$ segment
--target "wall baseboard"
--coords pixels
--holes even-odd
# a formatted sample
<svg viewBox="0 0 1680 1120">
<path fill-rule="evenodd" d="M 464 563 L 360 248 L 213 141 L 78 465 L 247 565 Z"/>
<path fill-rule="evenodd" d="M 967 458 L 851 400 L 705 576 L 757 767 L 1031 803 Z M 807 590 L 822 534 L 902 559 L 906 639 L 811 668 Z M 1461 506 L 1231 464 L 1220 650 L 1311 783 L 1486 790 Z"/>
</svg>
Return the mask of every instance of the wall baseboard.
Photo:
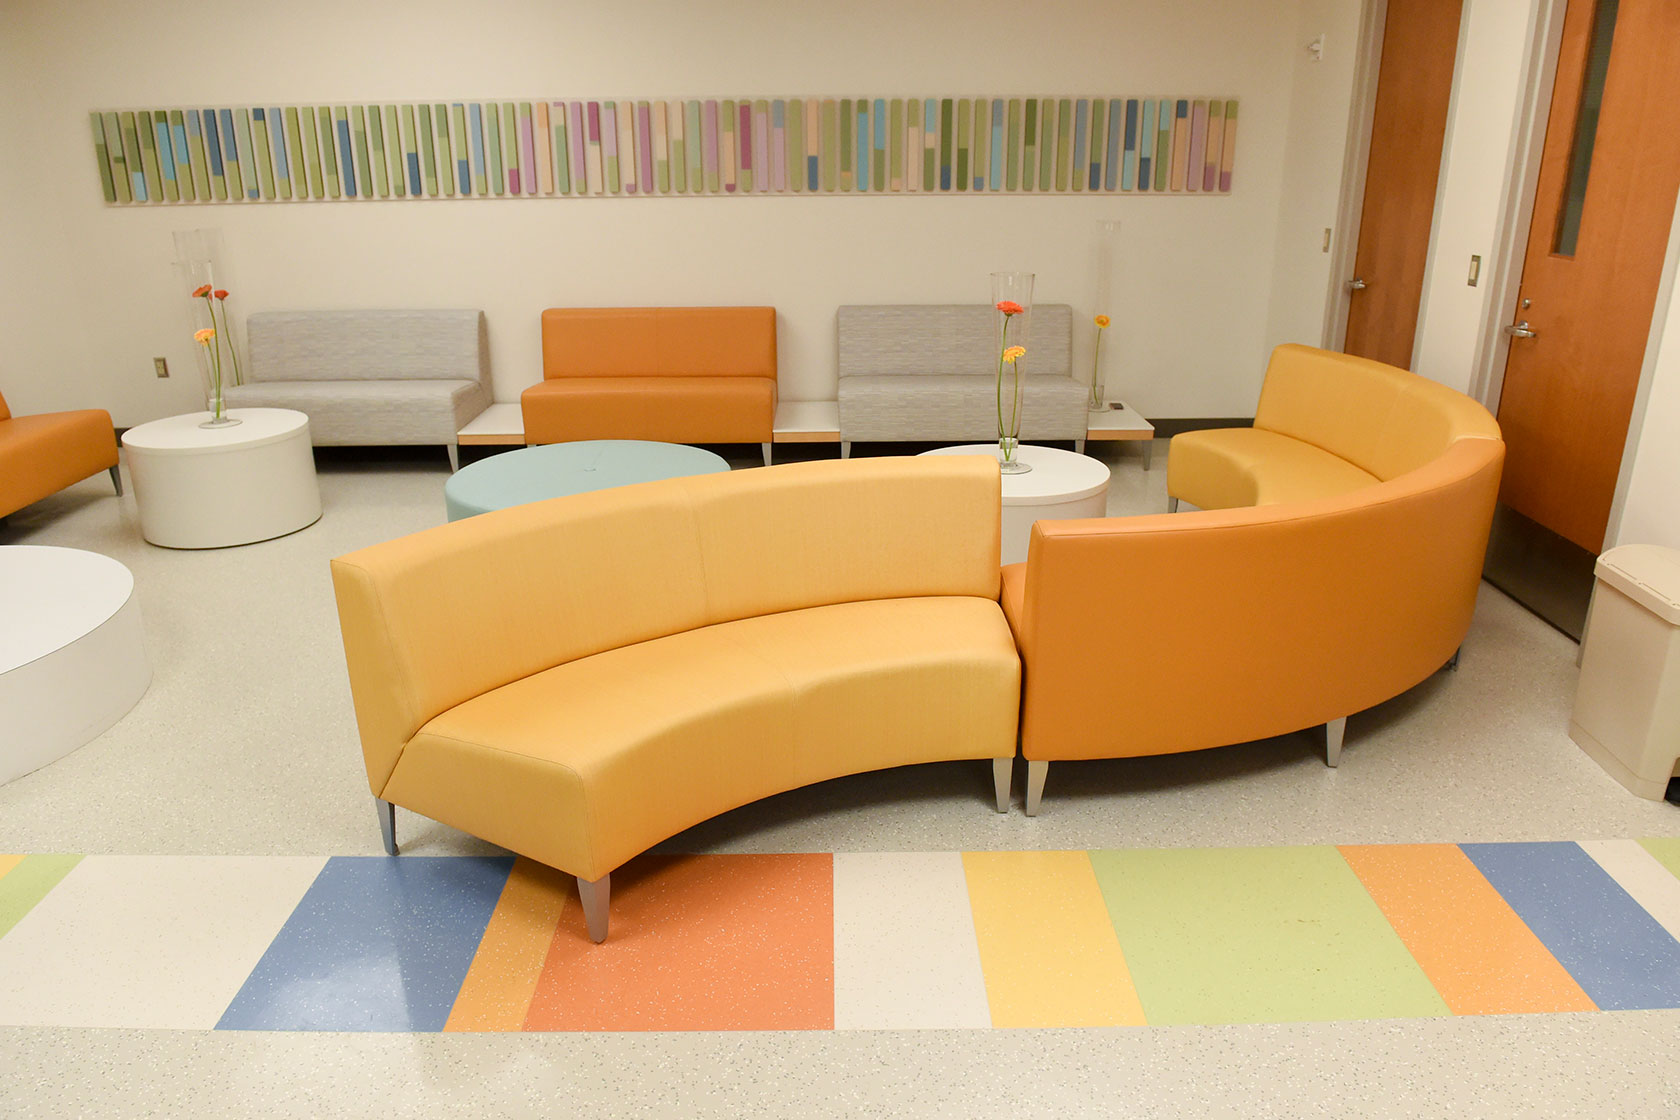
<svg viewBox="0 0 1680 1120">
<path fill-rule="evenodd" d="M 1168 438 L 1181 433 L 1195 430 L 1252 427 L 1253 417 L 1223 417 L 1221 418 L 1151 418 L 1156 438 Z"/>
</svg>

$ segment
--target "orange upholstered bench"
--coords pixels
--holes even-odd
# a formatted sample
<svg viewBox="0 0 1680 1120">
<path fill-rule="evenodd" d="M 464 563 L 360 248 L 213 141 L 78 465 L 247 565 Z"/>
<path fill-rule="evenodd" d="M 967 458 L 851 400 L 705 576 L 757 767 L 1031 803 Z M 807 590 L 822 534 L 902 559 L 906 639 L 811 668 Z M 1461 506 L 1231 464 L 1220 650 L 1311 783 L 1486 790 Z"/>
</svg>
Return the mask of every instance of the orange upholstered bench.
<svg viewBox="0 0 1680 1120">
<path fill-rule="evenodd" d="M 760 443 L 768 465 L 777 393 L 776 314 L 772 307 L 547 309 L 542 314 L 543 381 L 522 393 L 525 440 L 531 444 L 593 439 L 638 439 L 680 443 Z"/>
<path fill-rule="evenodd" d="M 118 449 L 111 416 L 101 408 L 12 417 L 4 398 L 0 396 L 0 518 L 103 470 L 108 470 L 119 496 L 123 493 L 118 467 Z"/>
</svg>

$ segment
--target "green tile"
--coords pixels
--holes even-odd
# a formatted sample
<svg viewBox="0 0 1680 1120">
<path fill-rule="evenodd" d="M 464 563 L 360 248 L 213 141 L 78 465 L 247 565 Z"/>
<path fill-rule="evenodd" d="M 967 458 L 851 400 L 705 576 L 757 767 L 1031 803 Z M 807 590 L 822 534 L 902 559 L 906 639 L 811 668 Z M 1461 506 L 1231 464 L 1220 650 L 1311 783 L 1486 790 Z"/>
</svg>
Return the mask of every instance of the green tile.
<svg viewBox="0 0 1680 1120">
<path fill-rule="evenodd" d="M 1093 865 L 1147 1018 L 1150 1024 L 1208 1024 L 1393 1018 L 1449 1015 L 1447 1007 L 1338 851 L 1332 847 L 1130 850 L 1091 852 Z"/>
<path fill-rule="evenodd" d="M 1680 838 L 1666 837 L 1641 839 L 1639 843 L 1673 874 L 1680 878 Z"/>
<path fill-rule="evenodd" d="M 8 933 L 82 858 L 80 854 L 58 855 L 30 855 L 0 879 L 0 938 Z"/>
</svg>

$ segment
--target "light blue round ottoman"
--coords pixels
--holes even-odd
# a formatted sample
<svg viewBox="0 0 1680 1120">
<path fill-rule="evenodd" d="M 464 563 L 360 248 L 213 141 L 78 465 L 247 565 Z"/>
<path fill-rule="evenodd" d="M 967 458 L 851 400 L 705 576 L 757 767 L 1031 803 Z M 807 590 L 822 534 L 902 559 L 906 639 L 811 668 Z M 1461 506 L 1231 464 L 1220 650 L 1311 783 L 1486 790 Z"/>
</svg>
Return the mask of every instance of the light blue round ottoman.
<svg viewBox="0 0 1680 1120">
<path fill-rule="evenodd" d="M 497 509 L 558 497 L 643 482 L 728 471 L 730 467 L 722 457 L 701 448 L 660 442 L 629 440 L 600 440 L 548 444 L 500 454 L 462 468 L 446 481 L 445 494 L 448 520 L 453 521 Z"/>
</svg>

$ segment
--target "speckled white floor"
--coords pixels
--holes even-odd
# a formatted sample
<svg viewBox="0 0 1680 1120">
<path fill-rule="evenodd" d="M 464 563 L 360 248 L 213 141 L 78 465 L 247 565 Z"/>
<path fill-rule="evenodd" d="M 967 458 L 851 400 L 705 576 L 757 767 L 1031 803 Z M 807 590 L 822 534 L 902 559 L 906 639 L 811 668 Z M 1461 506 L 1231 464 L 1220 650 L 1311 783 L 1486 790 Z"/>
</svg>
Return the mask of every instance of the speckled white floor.
<svg viewBox="0 0 1680 1120">
<path fill-rule="evenodd" d="M 628 1116 L 839 1115 L 1426 1115 L 1671 1116 L 1680 1111 L 1679 1011 L 1533 1017 L 1119 1031 L 877 1032 L 844 1035 L 340 1036 L 43 1029 L 0 1030 L 0 1082 L 7 1115 L 312 1115 L 539 1114 L 563 1105 L 584 1114 Z M 0 851 L 310 856 L 378 853 L 379 845 L 350 708 L 326 563 L 331 556 L 442 521 L 442 452 L 322 455 L 323 520 L 297 535 L 240 549 L 176 553 L 141 541 L 132 496 L 116 501 L 103 474 L 10 517 L 0 542 L 68 545 L 110 554 L 134 570 L 155 676 L 134 712 L 90 746 L 0 789 Z M 669 841 L 671 851 L 954 851 L 963 849 L 1585 839 L 1677 834 L 1680 809 L 1630 797 L 1566 738 L 1575 675 L 1575 645 L 1485 584 L 1461 666 L 1350 722 L 1342 767 L 1330 771 L 1307 735 L 1169 758 L 1056 765 L 1039 818 L 991 813 L 989 770 L 949 763 L 844 779 L 737 810 Z M 1096 449 L 1116 466 L 1111 513 L 1163 510 L 1165 443 L 1147 475 L 1136 450 Z M 404 812 L 398 824 L 406 852 L 446 855 L 491 850 L 477 841 Z"/>
</svg>

